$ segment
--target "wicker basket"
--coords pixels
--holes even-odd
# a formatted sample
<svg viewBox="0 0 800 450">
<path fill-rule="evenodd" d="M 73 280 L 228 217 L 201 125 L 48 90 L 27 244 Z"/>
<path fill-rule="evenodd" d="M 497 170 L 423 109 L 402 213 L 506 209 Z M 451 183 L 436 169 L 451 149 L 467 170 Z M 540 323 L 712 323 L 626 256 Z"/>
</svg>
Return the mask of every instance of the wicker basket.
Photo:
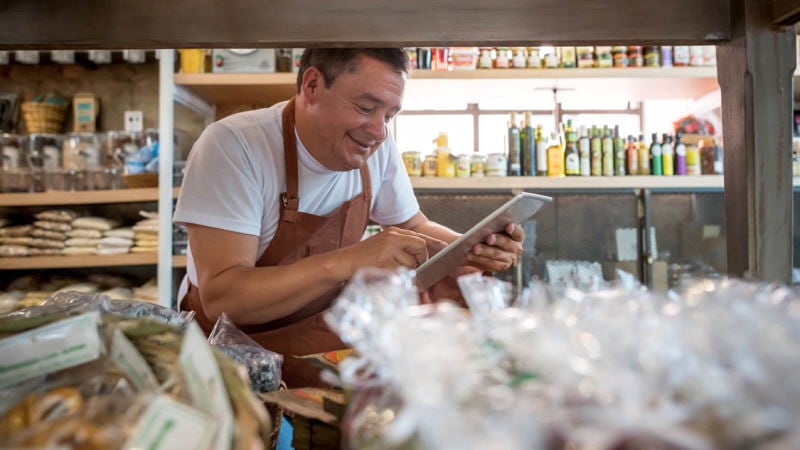
<svg viewBox="0 0 800 450">
<path fill-rule="evenodd" d="M 132 174 L 124 175 L 124 179 L 129 189 L 130 188 L 142 188 L 157 187 L 159 174 L 157 173 L 145 173 L 141 174 Z"/>
<path fill-rule="evenodd" d="M 22 102 L 21 108 L 25 123 L 26 128 L 29 133 L 58 133 L 62 131 L 67 107 L 53 104 L 33 102 Z"/>
</svg>

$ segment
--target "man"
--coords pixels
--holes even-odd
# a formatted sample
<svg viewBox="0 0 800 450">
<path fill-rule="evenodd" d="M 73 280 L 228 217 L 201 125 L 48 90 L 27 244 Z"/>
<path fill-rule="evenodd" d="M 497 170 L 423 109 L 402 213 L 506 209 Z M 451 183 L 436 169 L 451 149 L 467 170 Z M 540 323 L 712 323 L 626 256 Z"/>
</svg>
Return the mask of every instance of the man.
<svg viewBox="0 0 800 450">
<path fill-rule="evenodd" d="M 196 320 L 207 331 L 223 311 L 265 348 L 284 354 L 283 377 L 290 387 L 319 385 L 317 372 L 293 356 L 346 348 L 324 323 L 321 316 L 352 275 L 361 267 L 413 268 L 460 235 L 427 219 L 420 211 L 397 148 L 388 134 L 387 123 L 401 110 L 408 60 L 403 48 L 390 49 L 308 49 L 302 57 L 295 98 L 272 107 L 233 115 L 209 126 L 193 146 L 174 220 L 187 226 L 189 238 L 188 273 L 181 290 L 182 308 L 197 311 Z M 477 245 L 467 258 L 475 270 L 496 271 L 507 269 L 521 252 L 524 234 L 520 226 L 509 225 L 506 234 L 491 235 L 484 245 Z M 362 235 L 369 219 L 387 228 L 380 233 L 361 242 Z"/>
</svg>

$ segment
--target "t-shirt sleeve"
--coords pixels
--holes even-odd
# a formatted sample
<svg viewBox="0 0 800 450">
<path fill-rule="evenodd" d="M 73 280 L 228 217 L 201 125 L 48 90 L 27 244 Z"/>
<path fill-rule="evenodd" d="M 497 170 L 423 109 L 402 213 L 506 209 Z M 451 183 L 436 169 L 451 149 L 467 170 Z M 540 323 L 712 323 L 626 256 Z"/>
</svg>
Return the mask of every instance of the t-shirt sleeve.
<svg viewBox="0 0 800 450">
<path fill-rule="evenodd" d="M 264 207 L 262 190 L 263 180 L 246 145 L 225 125 L 215 123 L 208 127 L 194 145 L 187 162 L 186 170 L 174 217 L 176 223 L 201 225 L 251 235 L 259 236 L 261 229 L 261 219 Z"/>
<path fill-rule="evenodd" d="M 419 210 L 419 205 L 414 193 L 411 183 L 406 171 L 399 151 L 393 139 L 389 138 L 386 144 L 387 153 L 381 183 L 376 193 L 370 217 L 373 221 L 381 225 L 395 225 L 411 219 Z"/>
</svg>

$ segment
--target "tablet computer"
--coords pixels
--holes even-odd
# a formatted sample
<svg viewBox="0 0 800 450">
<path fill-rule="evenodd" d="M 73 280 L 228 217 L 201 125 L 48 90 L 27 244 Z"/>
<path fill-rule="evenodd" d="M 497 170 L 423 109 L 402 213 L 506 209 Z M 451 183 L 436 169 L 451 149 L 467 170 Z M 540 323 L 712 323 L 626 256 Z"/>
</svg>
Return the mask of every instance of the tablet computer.
<svg viewBox="0 0 800 450">
<path fill-rule="evenodd" d="M 528 193 L 520 193 L 490 214 L 456 240 L 434 255 L 416 269 L 416 285 L 421 290 L 426 290 L 459 267 L 467 263 L 466 255 L 475 244 L 483 242 L 490 234 L 503 232 L 506 226 L 511 223 L 519 224 L 533 216 L 544 204 L 553 201 L 551 197 Z"/>
</svg>

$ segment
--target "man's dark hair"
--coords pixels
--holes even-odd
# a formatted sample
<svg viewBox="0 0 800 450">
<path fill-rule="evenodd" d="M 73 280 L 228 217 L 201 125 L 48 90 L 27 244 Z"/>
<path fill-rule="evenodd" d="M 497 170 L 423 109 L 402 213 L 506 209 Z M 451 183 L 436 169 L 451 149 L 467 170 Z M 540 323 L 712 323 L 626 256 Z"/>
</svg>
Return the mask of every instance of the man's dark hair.
<svg viewBox="0 0 800 450">
<path fill-rule="evenodd" d="M 297 94 L 301 91 L 303 74 L 310 67 L 315 67 L 322 73 L 326 88 L 330 87 L 338 75 L 344 72 L 353 73 L 358 70 L 357 56 L 363 55 L 374 58 L 387 64 L 398 73 L 407 73 L 409 64 L 408 56 L 403 48 L 310 48 L 305 50 L 301 58 L 297 81 Z"/>
</svg>

